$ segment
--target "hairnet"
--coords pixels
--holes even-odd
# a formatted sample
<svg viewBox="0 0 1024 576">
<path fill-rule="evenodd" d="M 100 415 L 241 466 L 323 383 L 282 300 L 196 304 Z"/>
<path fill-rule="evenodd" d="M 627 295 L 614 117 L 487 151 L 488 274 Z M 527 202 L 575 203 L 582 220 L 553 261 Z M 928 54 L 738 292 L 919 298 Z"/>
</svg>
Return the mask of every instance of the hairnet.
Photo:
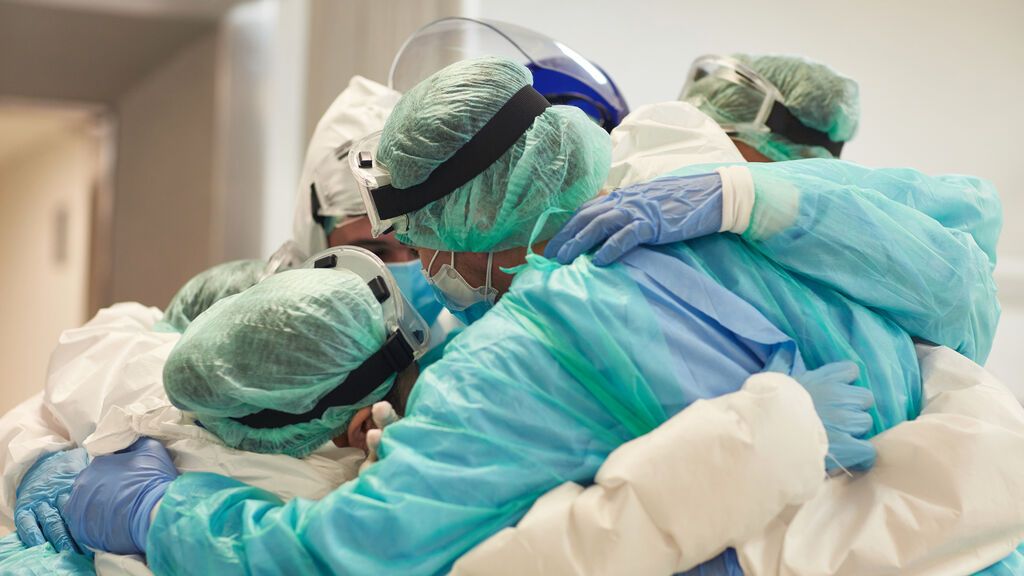
<svg viewBox="0 0 1024 576">
<path fill-rule="evenodd" d="M 266 262 L 261 260 L 238 260 L 217 265 L 198 274 L 183 285 L 170 301 L 160 322 L 154 325 L 154 330 L 164 332 L 183 332 L 195 318 L 222 298 L 244 291 L 258 282 L 266 266 Z"/>
<path fill-rule="evenodd" d="M 859 89 L 855 81 L 840 74 L 828 66 L 798 56 L 772 55 L 757 56 L 736 54 L 732 56 L 754 69 L 780 91 L 790 112 L 806 126 L 826 133 L 833 142 L 846 142 L 854 137 L 859 121 Z M 690 93 L 691 97 L 698 94 L 706 99 L 700 108 L 718 122 L 732 122 L 739 118 L 751 117 L 760 103 L 750 98 L 748 91 L 714 77 L 708 77 L 696 82 Z M 818 157 L 831 158 L 832 154 L 823 147 L 797 144 L 780 135 L 768 132 L 743 131 L 735 135 L 737 139 L 751 146 L 769 158 L 778 161 Z"/>
<path fill-rule="evenodd" d="M 298 414 L 307 411 L 385 343 L 385 330 L 382 309 L 368 287 L 354 274 L 346 271 L 298 269 L 274 275 L 249 290 L 219 302 L 191 325 L 169 356 L 163 373 L 167 395 L 175 406 L 194 413 L 197 419 L 229 446 L 250 451 L 305 456 L 344 431 L 354 412 L 384 397 L 394 380 L 393 375 L 356 405 L 332 407 L 319 419 L 277 428 L 252 428 L 232 419 L 269 409 Z"/>
<path fill-rule="evenodd" d="M 550 207 L 567 210 L 548 219 L 537 240 L 549 239 L 578 207 L 597 193 L 609 169 L 610 145 L 608 135 L 578 108 L 554 105 L 543 112 L 513 146 L 486 170 L 448 195 L 409 215 L 409 230 L 397 237 L 406 244 L 434 249 L 475 252 L 497 251 L 527 245 L 537 219 Z M 391 173 L 392 185 L 401 190 L 420 183 L 475 135 L 514 94 L 532 82 L 526 67 L 506 59 L 489 57 L 458 62 L 443 69 L 416 85 L 400 100 L 385 125 L 378 150 L 378 159 Z"/>
</svg>

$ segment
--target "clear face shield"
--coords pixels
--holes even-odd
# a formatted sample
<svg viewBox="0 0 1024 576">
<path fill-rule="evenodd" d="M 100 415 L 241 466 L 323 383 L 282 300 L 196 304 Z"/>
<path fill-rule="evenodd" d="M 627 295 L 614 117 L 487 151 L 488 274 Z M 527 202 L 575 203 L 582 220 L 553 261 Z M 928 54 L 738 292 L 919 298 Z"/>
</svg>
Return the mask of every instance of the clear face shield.
<svg viewBox="0 0 1024 576">
<path fill-rule="evenodd" d="M 725 56 L 708 55 L 697 58 L 691 67 L 679 98 L 700 108 L 707 103 L 707 86 L 713 82 L 715 92 L 722 90 L 728 90 L 732 92 L 730 99 L 744 103 L 743 109 L 750 113 L 727 123 L 719 123 L 728 134 L 742 131 L 765 132 L 770 131 L 767 122 L 776 103 L 784 105 L 784 99 L 778 89 L 755 71 L 738 60 Z"/>
<path fill-rule="evenodd" d="M 351 246 L 342 246 L 329 249 L 314 256 L 305 262 L 304 268 L 332 269 L 347 270 L 358 275 L 371 290 L 382 307 L 386 330 L 390 340 L 391 335 L 399 335 L 404 343 L 395 344 L 407 349 L 412 358 L 419 360 L 427 350 L 430 337 L 428 325 L 401 292 L 394 277 L 384 262 L 371 252 L 362 248 Z"/>
<path fill-rule="evenodd" d="M 424 26 L 406 40 L 393 61 L 389 75 L 389 87 L 404 93 L 435 72 L 454 62 L 485 56 L 503 57 L 527 66 L 534 75 L 534 86 L 553 104 L 573 105 L 582 109 L 597 122 L 610 131 L 629 112 L 625 100 L 615 85 L 602 70 L 577 52 L 564 44 L 534 31 L 511 24 L 490 20 L 455 17 L 438 20 Z"/>
</svg>

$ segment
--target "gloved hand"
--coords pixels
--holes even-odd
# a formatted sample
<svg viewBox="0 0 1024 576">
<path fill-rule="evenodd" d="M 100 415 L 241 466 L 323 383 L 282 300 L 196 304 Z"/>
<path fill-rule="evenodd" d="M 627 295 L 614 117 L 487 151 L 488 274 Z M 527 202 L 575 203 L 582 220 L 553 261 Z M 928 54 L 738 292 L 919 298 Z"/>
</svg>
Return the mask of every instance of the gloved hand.
<svg viewBox="0 0 1024 576">
<path fill-rule="evenodd" d="M 88 463 L 87 451 L 80 448 L 42 455 L 28 471 L 17 488 L 14 512 L 14 521 L 19 538 L 28 548 L 50 542 L 56 551 L 79 551 L 66 526 L 62 516 L 75 479 Z"/>
<path fill-rule="evenodd" d="M 876 449 L 869 441 L 862 439 L 872 429 L 872 420 L 868 410 L 874 403 L 874 396 L 869 390 L 852 384 L 859 376 L 859 369 L 855 363 L 846 361 L 832 363 L 794 377 L 811 395 L 816 410 L 825 427 L 829 442 L 829 454 L 826 458 L 826 468 L 830 473 L 840 467 L 850 470 L 866 471 L 875 464 Z"/>
<path fill-rule="evenodd" d="M 381 401 L 374 404 L 371 411 L 373 421 L 377 428 L 368 431 L 366 436 L 367 446 L 367 459 L 359 466 L 359 474 L 361 474 L 374 463 L 378 460 L 378 451 L 382 436 L 382 432 L 385 427 L 398 421 L 400 417 L 389 402 L 385 401 Z"/>
<path fill-rule="evenodd" d="M 143 437 L 126 449 L 111 455 L 97 457 L 79 474 L 65 508 L 65 518 L 73 536 L 81 546 L 120 554 L 139 554 L 144 553 L 152 512 L 178 473 L 165 448 L 155 440 Z"/>
<path fill-rule="evenodd" d="M 594 265 L 603 266 L 613 263 L 637 246 L 667 244 L 701 237 L 719 232 L 722 224 L 723 204 L 722 196 L 723 184 L 718 172 L 693 176 L 670 176 L 620 189 L 586 203 L 549 242 L 545 250 L 545 256 L 566 264 L 602 243 L 593 258 Z"/>
</svg>

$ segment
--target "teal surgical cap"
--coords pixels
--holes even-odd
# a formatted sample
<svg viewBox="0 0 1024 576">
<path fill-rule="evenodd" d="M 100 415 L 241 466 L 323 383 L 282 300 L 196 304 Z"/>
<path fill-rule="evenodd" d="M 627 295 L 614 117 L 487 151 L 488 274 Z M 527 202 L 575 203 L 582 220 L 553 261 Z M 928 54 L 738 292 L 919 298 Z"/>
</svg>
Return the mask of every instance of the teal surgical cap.
<svg viewBox="0 0 1024 576">
<path fill-rule="evenodd" d="M 266 265 L 264 260 L 237 260 L 217 265 L 198 274 L 185 283 L 174 296 L 165 310 L 163 318 L 154 326 L 154 330 L 164 332 L 183 332 L 194 319 L 220 299 L 244 291 L 258 282 Z"/>
<path fill-rule="evenodd" d="M 350 271 L 299 269 L 279 273 L 244 292 L 220 301 L 191 324 L 169 356 L 163 373 L 167 395 L 174 405 L 195 415 L 197 420 L 230 447 L 261 453 L 278 453 L 304 457 L 343 432 L 355 412 L 385 397 L 394 380 L 394 375 L 354 405 L 330 407 L 321 418 L 277 428 L 251 428 L 234 419 L 269 409 L 296 414 L 306 413 L 385 343 L 385 329 L 382 308 L 366 284 Z"/>
<path fill-rule="evenodd" d="M 799 56 L 734 54 L 732 57 L 749 66 L 776 87 L 781 93 L 790 112 L 804 125 L 825 133 L 833 142 L 848 142 L 855 135 L 859 120 L 859 88 L 855 81 L 840 74 L 828 66 Z M 701 97 L 700 109 L 720 123 L 728 123 L 753 116 L 760 103 L 749 98 L 747 92 L 715 77 L 708 77 L 697 82 L 690 91 L 686 98 Z M 745 131 L 733 136 L 773 160 L 780 161 L 807 158 L 833 158 L 832 154 L 823 147 L 797 144 L 780 135 L 768 132 Z"/>
<path fill-rule="evenodd" d="M 451 251 L 484 252 L 527 246 L 540 215 L 555 208 L 536 240 L 548 240 L 580 205 L 596 195 L 605 178 L 610 164 L 610 142 L 608 134 L 577 107 L 551 106 L 533 121 L 532 125 L 496 162 L 473 179 L 446 196 L 410 214 L 408 231 L 398 236 L 401 241 L 412 246 Z M 390 170 L 393 187 L 401 190 L 424 182 L 431 172 L 468 142 L 514 94 L 533 81 L 529 69 L 510 60 L 489 57 L 457 62 L 428 77 L 403 96 L 386 122 L 377 152 L 378 160 Z"/>
</svg>

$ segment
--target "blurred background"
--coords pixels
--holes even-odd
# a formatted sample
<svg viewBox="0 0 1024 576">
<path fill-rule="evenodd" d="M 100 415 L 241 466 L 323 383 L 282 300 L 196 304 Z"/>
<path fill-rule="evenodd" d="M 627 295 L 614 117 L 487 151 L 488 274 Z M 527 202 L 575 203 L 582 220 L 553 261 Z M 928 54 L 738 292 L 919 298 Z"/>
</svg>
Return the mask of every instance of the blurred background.
<svg viewBox="0 0 1024 576">
<path fill-rule="evenodd" d="M 997 274 L 1004 313 L 989 367 L 1024 399 L 1024 383 L 1013 368 L 1014 356 L 1024 351 L 1024 196 L 1018 191 L 1024 171 L 1014 152 L 1024 119 L 1017 107 L 1024 92 L 1024 38 L 1020 33 L 1024 4 L 1017 0 L 953 1 L 919 0 L 828 3 L 788 0 L 769 2 L 650 0 L 633 3 L 587 0 L 493 2 L 481 0 L 0 0 L 0 250 L 4 263 L 0 278 L 0 414 L 42 387 L 48 357 L 62 329 L 80 325 L 104 305 L 131 300 L 162 308 L 188 278 L 213 264 L 237 258 L 265 258 L 291 235 L 292 211 L 305 146 L 319 117 L 355 73 L 385 83 L 391 61 L 407 35 L 436 18 L 458 15 L 504 20 L 546 33 L 600 64 L 616 81 L 632 107 L 677 98 L 691 60 L 704 53 L 799 53 L 829 64 L 861 83 L 862 121 L 858 136 L 844 149 L 843 158 L 871 166 L 910 166 L 932 173 L 962 172 L 987 177 L 999 187 L 1006 213 Z"/>
</svg>

